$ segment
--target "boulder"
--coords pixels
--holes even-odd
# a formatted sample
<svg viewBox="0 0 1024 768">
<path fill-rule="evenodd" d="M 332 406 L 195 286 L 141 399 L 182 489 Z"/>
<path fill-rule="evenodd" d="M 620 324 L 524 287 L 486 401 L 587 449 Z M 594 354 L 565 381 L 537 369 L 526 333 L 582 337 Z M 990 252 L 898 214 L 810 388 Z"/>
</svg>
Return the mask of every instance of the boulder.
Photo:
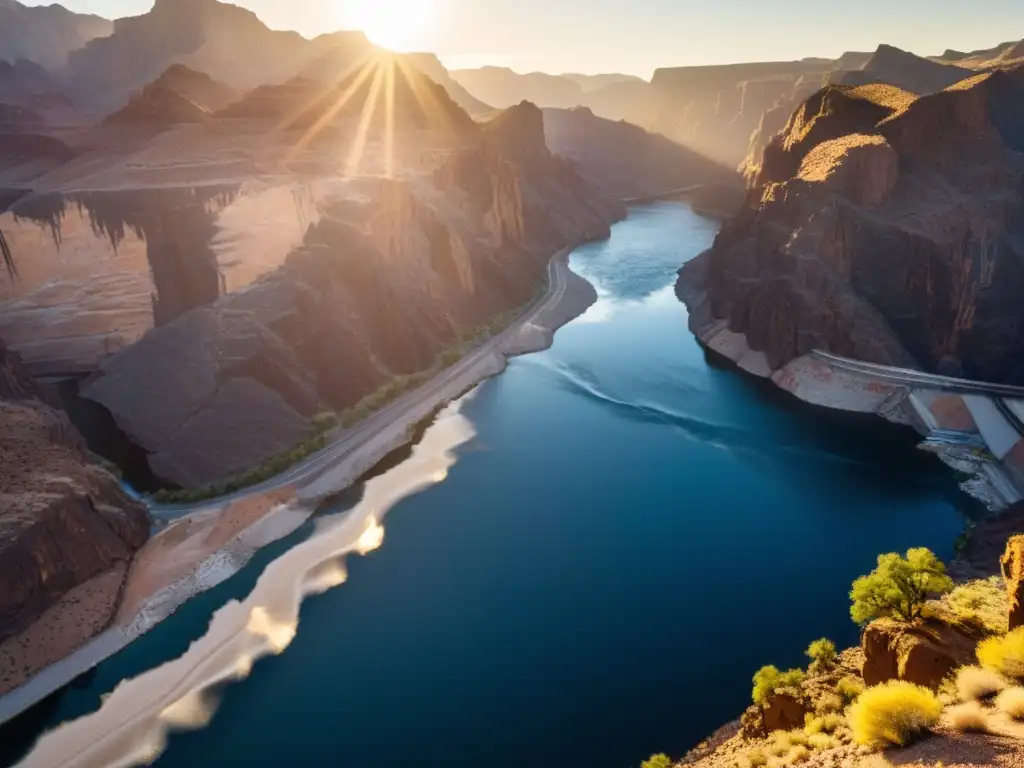
<svg viewBox="0 0 1024 768">
<path fill-rule="evenodd" d="M 1010 630 L 1024 626 L 1024 535 L 1015 535 L 1008 540 L 1005 551 L 1000 560 L 1001 568 L 1010 599 L 1009 622 L 1008 626 Z"/>
<path fill-rule="evenodd" d="M 780 730 L 790 730 L 803 727 L 808 708 L 804 699 L 795 689 L 781 689 L 768 695 L 763 706 L 764 728 L 765 732 L 769 733 Z"/>
<path fill-rule="evenodd" d="M 910 682 L 934 689 L 958 667 L 972 663 L 978 638 L 938 621 L 922 620 L 910 625 L 890 619 L 880 619 L 871 623 L 863 633 L 862 646 L 865 658 L 862 673 L 865 684 L 870 686 L 896 679 Z"/>
<path fill-rule="evenodd" d="M 750 706 L 745 710 L 740 719 L 740 732 L 743 738 L 750 740 L 760 739 L 767 735 L 765 728 L 764 717 L 764 713 L 761 707 L 755 704 Z"/>
</svg>

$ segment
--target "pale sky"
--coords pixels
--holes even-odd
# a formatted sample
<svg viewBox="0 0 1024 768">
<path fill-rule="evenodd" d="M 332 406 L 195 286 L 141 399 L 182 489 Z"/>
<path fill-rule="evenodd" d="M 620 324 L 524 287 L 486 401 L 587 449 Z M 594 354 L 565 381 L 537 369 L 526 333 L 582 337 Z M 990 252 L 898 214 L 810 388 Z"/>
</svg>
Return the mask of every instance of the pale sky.
<svg viewBox="0 0 1024 768">
<path fill-rule="evenodd" d="M 495 64 L 523 71 L 625 72 L 648 77 L 656 67 L 790 59 L 811 56 L 835 57 L 847 50 L 873 50 L 881 41 L 921 54 L 937 54 L 948 48 L 967 50 L 990 47 L 999 42 L 1024 38 L 1024 0 L 234 0 L 254 11 L 271 27 L 296 29 L 308 36 L 367 23 L 375 28 L 377 41 L 407 50 L 435 51 L 450 69 Z M 113 18 L 147 12 L 154 0 L 62 0 L 67 8 Z M 49 4 L 53 0 L 21 0 L 30 5 Z"/>
</svg>

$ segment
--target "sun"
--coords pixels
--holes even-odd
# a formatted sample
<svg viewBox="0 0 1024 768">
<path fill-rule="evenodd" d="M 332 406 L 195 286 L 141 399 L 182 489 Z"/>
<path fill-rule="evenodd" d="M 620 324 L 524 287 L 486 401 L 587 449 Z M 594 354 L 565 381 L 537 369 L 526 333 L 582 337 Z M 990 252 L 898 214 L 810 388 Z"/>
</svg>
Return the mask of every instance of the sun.
<svg viewBox="0 0 1024 768">
<path fill-rule="evenodd" d="M 362 30 L 373 43 L 395 51 L 408 51 L 423 43 L 425 29 L 433 17 L 435 0 L 338 0 L 342 17 L 347 27 Z"/>
</svg>

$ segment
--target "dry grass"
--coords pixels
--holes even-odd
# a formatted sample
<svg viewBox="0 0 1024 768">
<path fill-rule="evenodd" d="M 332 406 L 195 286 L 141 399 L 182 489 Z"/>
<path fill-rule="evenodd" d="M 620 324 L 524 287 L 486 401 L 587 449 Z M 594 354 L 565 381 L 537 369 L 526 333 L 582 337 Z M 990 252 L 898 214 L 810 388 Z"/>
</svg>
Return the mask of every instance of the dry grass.
<svg viewBox="0 0 1024 768">
<path fill-rule="evenodd" d="M 1007 677 L 1017 679 L 1024 679 L 1024 627 L 1013 630 L 1004 636 L 988 638 L 979 643 L 977 650 L 977 657 L 982 666 L 988 669 L 993 670 Z"/>
<path fill-rule="evenodd" d="M 955 681 L 956 693 L 959 700 L 965 702 L 977 701 L 994 696 L 1007 687 L 1007 683 L 1003 677 L 990 669 L 976 666 L 963 667 L 957 672 Z"/>
<path fill-rule="evenodd" d="M 1024 688 L 1020 687 L 1014 687 L 1003 690 L 996 699 L 995 705 L 997 709 L 1013 719 L 1018 720 L 1024 720 Z"/>
<path fill-rule="evenodd" d="M 1009 609 L 1009 599 L 1002 577 L 995 576 L 990 578 L 971 581 L 960 585 L 943 597 L 928 604 L 926 612 L 947 623 L 969 629 L 980 629 L 986 632 L 1001 634 L 1007 632 L 1007 620 Z"/>
<path fill-rule="evenodd" d="M 871 747 L 903 746 L 917 735 L 935 725 L 941 717 L 942 705 L 935 693 L 926 688 L 903 681 L 893 681 L 866 689 L 848 711 L 848 719 L 855 742 Z"/>
<path fill-rule="evenodd" d="M 808 738 L 808 746 L 815 750 L 826 750 L 831 749 L 839 745 L 839 742 L 827 733 L 813 733 Z"/>
<path fill-rule="evenodd" d="M 855 700 L 863 691 L 865 687 L 861 678 L 850 675 L 843 678 L 836 684 L 836 692 L 843 700 L 846 705 Z"/>
<path fill-rule="evenodd" d="M 819 697 L 815 704 L 815 710 L 819 713 L 825 714 L 828 713 L 836 713 L 840 712 L 845 708 L 846 702 L 843 697 L 836 693 L 828 693 Z"/>
<path fill-rule="evenodd" d="M 822 733 L 832 733 L 844 724 L 845 718 L 841 715 L 837 713 L 831 713 L 814 717 L 809 717 L 806 719 L 805 728 L 806 733 L 810 735 Z"/>
<path fill-rule="evenodd" d="M 975 701 L 970 702 L 952 707 L 947 710 L 947 715 L 950 727 L 959 732 L 985 732 L 988 728 L 988 720 L 985 710 L 979 702 Z"/>
</svg>

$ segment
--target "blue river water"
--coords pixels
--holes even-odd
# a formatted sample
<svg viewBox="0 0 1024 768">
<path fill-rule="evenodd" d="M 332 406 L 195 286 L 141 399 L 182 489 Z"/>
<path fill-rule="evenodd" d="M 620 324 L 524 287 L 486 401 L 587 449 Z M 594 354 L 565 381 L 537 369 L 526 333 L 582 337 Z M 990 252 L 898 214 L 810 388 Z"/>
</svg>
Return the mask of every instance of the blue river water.
<svg viewBox="0 0 1024 768">
<path fill-rule="evenodd" d="M 967 504 L 952 475 L 932 457 L 916 449 L 916 435 L 878 420 L 816 409 L 708 359 L 686 327 L 686 311 L 671 291 L 677 268 L 709 245 L 718 226 L 679 203 L 637 207 L 608 240 L 577 248 L 570 264 L 599 288 L 599 304 L 559 332 L 552 350 L 514 360 L 504 374 L 486 383 L 462 409 L 477 431 L 443 482 L 400 503 L 387 517 L 385 545 L 365 557 L 351 557 L 349 582 L 303 603 L 297 637 L 283 654 L 259 661 L 247 680 L 225 687 L 213 722 L 199 731 L 173 736 L 158 766 L 285 765 L 564 768 L 631 768 L 656 750 L 679 755 L 742 710 L 749 700 L 751 675 L 761 664 L 797 665 L 809 640 L 828 635 L 841 645 L 857 642 L 857 628 L 848 617 L 850 580 L 871 569 L 877 553 L 926 545 L 948 558 Z M 260 552 L 239 575 L 200 597 L 51 703 L 43 719 L 48 727 L 94 709 L 118 681 L 181 654 L 206 628 L 211 612 L 229 599 L 244 597 L 268 562 L 306 535 L 306 529 Z"/>
</svg>

